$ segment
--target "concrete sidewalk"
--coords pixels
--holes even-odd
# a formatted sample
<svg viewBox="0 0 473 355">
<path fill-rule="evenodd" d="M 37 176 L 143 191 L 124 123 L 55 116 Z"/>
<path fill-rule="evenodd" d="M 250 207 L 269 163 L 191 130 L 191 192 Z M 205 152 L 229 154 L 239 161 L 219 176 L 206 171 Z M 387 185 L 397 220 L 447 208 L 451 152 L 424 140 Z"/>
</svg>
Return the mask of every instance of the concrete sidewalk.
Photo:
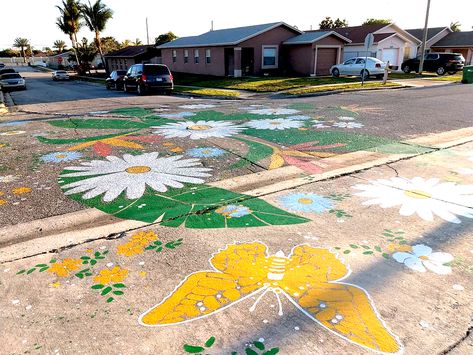
<svg viewBox="0 0 473 355">
<path fill-rule="evenodd" d="M 386 353 L 429 354 L 459 349 L 471 354 L 473 348 L 463 339 L 472 326 L 473 302 L 473 150 L 472 136 L 458 140 L 457 133 L 418 138 L 414 141 L 432 149 L 424 154 L 342 175 L 319 177 L 317 181 L 280 178 L 255 190 L 248 190 L 249 182 L 261 173 L 212 184 L 255 196 L 277 208 L 299 217 L 303 223 L 232 229 L 235 224 L 249 222 L 251 218 L 265 219 L 264 213 L 235 202 L 216 210 L 225 220 L 225 228 L 203 224 L 206 228 L 165 227 L 157 223 L 135 226 L 128 231 L 105 235 L 89 230 L 86 240 L 57 241 L 57 250 L 50 244 L 38 243 L 36 252 L 29 254 L 23 243 L 3 242 L 2 249 L 15 247 L 24 252 L 16 261 L 2 263 L 0 270 L 2 326 L 0 333 L 7 353 L 90 354 L 183 354 L 187 353 L 314 354 L 338 353 L 362 354 L 374 351 Z M 205 212 L 193 214 L 194 221 L 204 221 L 209 216 Z"/>
</svg>

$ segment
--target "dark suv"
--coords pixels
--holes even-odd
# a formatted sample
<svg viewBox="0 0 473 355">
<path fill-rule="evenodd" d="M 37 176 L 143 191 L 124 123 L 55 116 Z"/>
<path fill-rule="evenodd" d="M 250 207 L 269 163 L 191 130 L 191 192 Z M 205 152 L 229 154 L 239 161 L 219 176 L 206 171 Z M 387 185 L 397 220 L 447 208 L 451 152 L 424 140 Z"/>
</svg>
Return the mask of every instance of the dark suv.
<svg viewBox="0 0 473 355">
<path fill-rule="evenodd" d="M 152 90 L 165 92 L 166 94 L 170 94 L 173 89 L 173 76 L 166 65 L 158 64 L 135 64 L 130 67 L 123 80 L 123 91 L 128 92 L 131 90 L 136 90 L 138 94 L 142 95 Z"/>
<path fill-rule="evenodd" d="M 438 76 L 444 75 L 447 71 L 449 74 L 453 74 L 464 69 L 465 60 L 462 54 L 456 53 L 430 53 L 425 55 L 423 70 L 431 72 L 436 72 Z M 413 71 L 419 72 L 420 56 L 416 58 L 407 60 L 402 63 L 401 68 L 405 73 L 409 73 Z"/>
</svg>

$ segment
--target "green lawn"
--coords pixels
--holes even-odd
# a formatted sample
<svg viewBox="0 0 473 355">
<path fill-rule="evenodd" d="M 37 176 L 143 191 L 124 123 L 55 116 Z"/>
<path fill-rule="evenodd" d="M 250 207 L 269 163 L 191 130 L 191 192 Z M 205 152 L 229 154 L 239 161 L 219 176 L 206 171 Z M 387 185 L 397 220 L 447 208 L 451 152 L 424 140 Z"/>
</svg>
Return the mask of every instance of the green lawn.
<svg viewBox="0 0 473 355">
<path fill-rule="evenodd" d="M 462 72 L 452 75 L 438 76 L 430 78 L 429 79 L 429 80 L 440 81 L 448 81 L 461 82 L 463 75 L 463 73 Z"/>
<path fill-rule="evenodd" d="M 366 88 L 374 88 L 391 87 L 395 87 L 400 85 L 388 82 L 383 85 L 382 82 L 366 82 L 363 87 L 360 83 L 348 83 L 344 85 L 322 86 L 306 87 L 292 90 L 285 92 L 285 94 L 294 95 L 301 95 L 315 93 L 331 91 L 346 90 Z"/>
<path fill-rule="evenodd" d="M 303 87 L 321 85 L 359 82 L 361 78 L 355 77 L 349 77 L 333 78 L 329 77 L 315 78 L 302 77 L 304 78 L 290 77 L 286 78 L 280 77 L 266 77 L 258 78 L 254 77 L 234 78 L 225 78 L 193 75 L 175 74 L 174 81 L 176 85 L 189 85 L 210 88 L 219 88 L 239 90 L 244 90 L 256 92 L 275 92 Z"/>
<path fill-rule="evenodd" d="M 237 91 L 229 90 L 223 90 L 208 88 L 191 88 L 187 87 L 175 86 L 174 91 L 174 92 L 181 93 L 196 95 L 201 96 L 212 96 L 233 97 L 237 97 L 241 94 Z"/>
</svg>

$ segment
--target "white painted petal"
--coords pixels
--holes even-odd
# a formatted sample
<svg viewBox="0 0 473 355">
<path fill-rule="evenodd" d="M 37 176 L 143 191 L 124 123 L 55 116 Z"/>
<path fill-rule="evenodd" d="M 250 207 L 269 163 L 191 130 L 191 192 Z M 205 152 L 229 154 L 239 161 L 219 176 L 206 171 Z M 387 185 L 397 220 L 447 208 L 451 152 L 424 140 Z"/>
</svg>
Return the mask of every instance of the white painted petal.
<svg viewBox="0 0 473 355">
<path fill-rule="evenodd" d="M 426 268 L 423 265 L 420 259 L 414 256 L 407 258 L 404 262 L 404 264 L 409 268 L 416 271 L 421 272 L 426 272 Z"/>
<path fill-rule="evenodd" d="M 423 244 L 419 244 L 412 247 L 412 251 L 414 255 L 418 257 L 423 256 L 427 256 L 431 255 L 433 249 Z"/>
<path fill-rule="evenodd" d="M 413 215 L 416 211 L 416 206 L 412 203 L 409 202 L 411 201 L 406 201 L 401 207 L 399 211 L 400 215 L 405 216 L 409 216 Z"/>
<path fill-rule="evenodd" d="M 442 264 L 448 263 L 454 260 L 454 258 L 451 254 L 443 252 L 435 252 L 431 254 L 430 253 L 429 259 L 430 261 Z"/>
<path fill-rule="evenodd" d="M 426 203 L 421 203 L 423 204 L 417 203 L 417 215 L 423 219 L 424 220 L 429 221 L 433 221 L 433 214 L 428 204 Z"/>
<path fill-rule="evenodd" d="M 425 267 L 431 271 L 441 275 L 446 275 L 451 273 L 452 271 L 451 267 L 443 265 L 440 263 L 433 262 L 429 260 L 424 260 L 423 263 Z"/>
<path fill-rule="evenodd" d="M 142 181 L 135 181 L 137 182 L 131 183 L 128 185 L 126 193 L 126 197 L 129 199 L 136 199 L 142 197 L 144 193 L 146 188 L 146 184 Z"/>
</svg>

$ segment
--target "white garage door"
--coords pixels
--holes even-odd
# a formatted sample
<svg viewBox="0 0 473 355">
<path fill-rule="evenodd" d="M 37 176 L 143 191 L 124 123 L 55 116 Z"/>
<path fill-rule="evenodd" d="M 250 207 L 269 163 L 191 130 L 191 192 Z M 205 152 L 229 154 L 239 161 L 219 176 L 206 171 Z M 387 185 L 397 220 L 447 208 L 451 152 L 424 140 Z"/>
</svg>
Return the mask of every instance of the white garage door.
<svg viewBox="0 0 473 355">
<path fill-rule="evenodd" d="M 392 65 L 395 66 L 399 66 L 400 64 L 399 62 L 398 64 L 399 52 L 400 48 L 391 48 L 387 49 L 383 49 L 382 52 L 382 61 L 385 62 L 389 61 L 391 66 Z"/>
</svg>

